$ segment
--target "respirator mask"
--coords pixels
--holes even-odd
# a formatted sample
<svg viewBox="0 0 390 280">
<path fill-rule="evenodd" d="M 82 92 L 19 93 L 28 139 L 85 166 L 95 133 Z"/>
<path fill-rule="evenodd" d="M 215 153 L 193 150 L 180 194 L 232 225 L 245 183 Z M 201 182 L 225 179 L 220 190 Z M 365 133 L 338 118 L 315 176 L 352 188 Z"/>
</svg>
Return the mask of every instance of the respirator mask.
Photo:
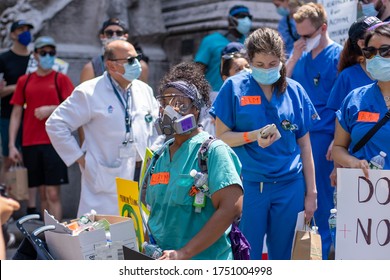
<svg viewBox="0 0 390 280">
<path fill-rule="evenodd" d="M 160 117 L 156 120 L 155 127 L 158 133 L 166 135 L 169 140 L 175 134 L 188 134 L 197 128 L 197 122 L 194 115 L 188 113 L 193 106 L 194 106 L 200 111 L 202 104 L 202 98 L 195 86 L 184 81 L 176 81 L 166 84 L 162 91 L 164 93 L 169 88 L 173 88 L 180 92 L 180 94 L 172 93 L 174 94 L 164 94 L 157 97 L 163 110 L 160 114 Z"/>
<path fill-rule="evenodd" d="M 162 116 L 157 119 L 155 125 L 157 132 L 161 135 L 163 134 L 167 136 L 173 136 L 173 134 L 185 134 L 190 132 L 197 128 L 196 120 L 193 114 L 190 114 L 183 116 L 174 110 L 172 106 L 167 105 L 164 109 Z"/>
</svg>

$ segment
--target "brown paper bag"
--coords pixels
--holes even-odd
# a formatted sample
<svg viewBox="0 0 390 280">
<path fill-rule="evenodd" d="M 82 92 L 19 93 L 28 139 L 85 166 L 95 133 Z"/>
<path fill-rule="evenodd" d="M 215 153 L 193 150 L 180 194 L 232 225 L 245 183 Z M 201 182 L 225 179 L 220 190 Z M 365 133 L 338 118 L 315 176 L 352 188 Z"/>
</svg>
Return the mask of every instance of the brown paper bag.
<svg viewBox="0 0 390 280">
<path fill-rule="evenodd" d="M 6 183 L 9 190 L 8 189 L 9 196 L 17 200 L 29 200 L 28 177 L 27 168 L 21 165 L 17 164 L 17 165 L 10 166 L 12 167 L 6 172 Z"/>
<path fill-rule="evenodd" d="M 321 238 L 319 234 L 310 231 L 298 230 L 296 233 L 295 241 L 293 249 L 292 260 L 322 260 L 322 247 Z"/>
</svg>

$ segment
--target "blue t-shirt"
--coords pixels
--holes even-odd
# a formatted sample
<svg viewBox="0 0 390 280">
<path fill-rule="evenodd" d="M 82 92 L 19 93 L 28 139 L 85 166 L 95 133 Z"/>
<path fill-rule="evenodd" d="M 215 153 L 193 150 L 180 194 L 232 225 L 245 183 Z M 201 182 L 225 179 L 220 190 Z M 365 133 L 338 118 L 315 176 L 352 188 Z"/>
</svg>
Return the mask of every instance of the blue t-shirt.
<svg viewBox="0 0 390 280">
<path fill-rule="evenodd" d="M 201 42 L 197 53 L 194 60 L 196 62 L 201 63 L 207 66 L 206 73 L 206 79 L 210 84 L 213 91 L 219 91 L 220 87 L 222 86 L 223 82 L 220 72 L 222 51 L 230 42 L 228 38 L 219 33 L 212 33 L 204 38 Z M 240 41 L 243 44 L 244 38 L 243 36 Z"/>
<path fill-rule="evenodd" d="M 299 36 L 296 30 L 296 24 L 293 18 L 289 16 L 283 16 L 280 20 L 278 24 L 278 30 L 283 39 L 285 46 L 286 57 L 289 58 L 292 52 L 295 40 L 299 39 Z"/>
<path fill-rule="evenodd" d="M 324 49 L 313 60 L 311 53 L 304 52 L 296 64 L 293 71 L 292 78 L 301 84 L 306 91 L 314 105 L 321 119 L 321 121 L 309 132 L 319 132 L 333 134 L 334 132 L 334 126 L 335 116 L 333 111 L 326 107 L 330 93 L 337 77 L 337 67 L 342 47 L 336 43 L 332 43 Z"/>
<path fill-rule="evenodd" d="M 190 170 L 195 169 L 200 171 L 197 156 L 200 146 L 210 135 L 206 132 L 201 132 L 184 142 L 170 160 L 169 146 L 166 146 L 156 163 L 154 171 L 150 178 L 146 194 L 146 202 L 151 208 L 148 224 L 153 236 L 160 248 L 164 250 L 178 250 L 187 244 L 204 226 L 215 212 L 212 202 L 207 196 L 205 206 L 200 213 L 196 213 L 193 205 L 194 197 L 189 194 L 194 182 L 194 178 L 190 176 Z M 237 184 L 242 186 L 240 175 L 241 171 L 241 164 L 238 158 L 231 148 L 221 141 L 217 140 L 212 143 L 208 151 L 208 185 L 211 196 L 219 190 L 231 185 Z M 225 260 L 233 258 L 229 236 L 230 226 L 226 231 L 217 241 L 204 251 L 193 257 L 193 259 L 214 259 Z"/>
<path fill-rule="evenodd" d="M 382 94 L 376 82 L 371 84 L 355 89 L 346 97 L 342 103 L 340 110 L 335 113 L 341 126 L 344 130 L 350 134 L 351 138 L 350 150 L 351 150 L 364 135 L 385 115 L 388 110 Z M 389 156 L 390 152 L 388 141 L 389 142 L 390 136 L 390 122 L 388 122 L 382 126 L 362 148 L 353 155 L 357 158 L 369 161 L 373 157 L 377 155 L 382 151 L 386 152 Z M 385 164 L 384 169 L 390 169 L 390 159 L 388 155 L 385 159 Z"/>
<path fill-rule="evenodd" d="M 259 84 L 255 81 L 250 73 L 242 72 L 226 80 L 219 93 L 211 109 L 210 113 L 213 117 L 217 117 L 234 132 L 245 132 L 258 129 L 268 124 L 275 123 L 282 137 L 267 148 L 262 148 L 258 145 L 257 141 L 233 148 L 243 164 L 242 174 L 245 180 L 256 182 L 270 182 L 290 180 L 300 175 L 302 168 L 299 146 L 296 141 L 306 134 L 318 116 L 314 107 L 302 86 L 291 79 L 287 79 L 288 86 L 285 92 L 279 95 L 274 92 L 269 103 Z"/>
<path fill-rule="evenodd" d="M 333 87 L 328 100 L 327 107 L 335 111 L 340 109 L 341 104 L 345 97 L 353 90 L 359 87 L 373 83 L 374 81 L 368 76 L 359 63 L 345 69 L 339 73 L 336 82 Z"/>
</svg>

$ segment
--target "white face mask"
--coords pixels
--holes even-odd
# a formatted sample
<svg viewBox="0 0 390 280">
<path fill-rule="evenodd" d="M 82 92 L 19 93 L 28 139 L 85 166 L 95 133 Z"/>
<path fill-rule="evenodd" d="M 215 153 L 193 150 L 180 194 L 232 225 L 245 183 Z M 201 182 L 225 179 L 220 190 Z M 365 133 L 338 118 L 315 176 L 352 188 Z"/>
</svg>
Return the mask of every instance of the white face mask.
<svg viewBox="0 0 390 280">
<path fill-rule="evenodd" d="M 321 34 L 319 34 L 313 38 L 307 38 L 306 41 L 306 50 L 304 51 L 309 52 L 313 50 L 313 49 L 317 48 L 320 42 L 321 36 Z"/>
<path fill-rule="evenodd" d="M 104 47 L 111 42 L 117 40 L 121 40 L 125 41 L 127 40 L 126 37 L 122 36 L 121 37 L 115 36 L 110 37 L 112 38 L 103 38 L 102 37 L 101 42 L 103 46 Z"/>
</svg>

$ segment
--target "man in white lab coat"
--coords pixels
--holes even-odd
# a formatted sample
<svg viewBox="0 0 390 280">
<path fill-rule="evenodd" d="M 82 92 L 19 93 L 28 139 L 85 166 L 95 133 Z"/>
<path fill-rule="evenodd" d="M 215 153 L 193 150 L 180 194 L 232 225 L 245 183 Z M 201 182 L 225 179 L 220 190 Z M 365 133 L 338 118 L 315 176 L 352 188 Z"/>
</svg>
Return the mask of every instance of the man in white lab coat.
<svg viewBox="0 0 390 280">
<path fill-rule="evenodd" d="M 101 76 L 85 82 L 76 87 L 71 96 L 60 105 L 52 114 L 46 123 L 46 129 L 54 147 L 65 163 L 69 166 L 75 162 L 79 163 L 82 174 L 81 179 L 81 193 L 78 211 L 78 217 L 94 209 L 100 214 L 119 215 L 115 177 L 133 180 L 135 171 L 140 166 L 147 147 L 157 147 L 162 139 L 158 135 L 153 125 L 158 115 L 158 104 L 153 95 L 153 91 L 148 85 L 137 79 L 141 72 L 140 59 L 133 46 L 125 41 L 117 40 L 108 44 L 104 54 L 106 72 Z M 80 149 L 76 139 L 71 133 L 81 126 L 85 129 L 85 141 Z"/>
</svg>

